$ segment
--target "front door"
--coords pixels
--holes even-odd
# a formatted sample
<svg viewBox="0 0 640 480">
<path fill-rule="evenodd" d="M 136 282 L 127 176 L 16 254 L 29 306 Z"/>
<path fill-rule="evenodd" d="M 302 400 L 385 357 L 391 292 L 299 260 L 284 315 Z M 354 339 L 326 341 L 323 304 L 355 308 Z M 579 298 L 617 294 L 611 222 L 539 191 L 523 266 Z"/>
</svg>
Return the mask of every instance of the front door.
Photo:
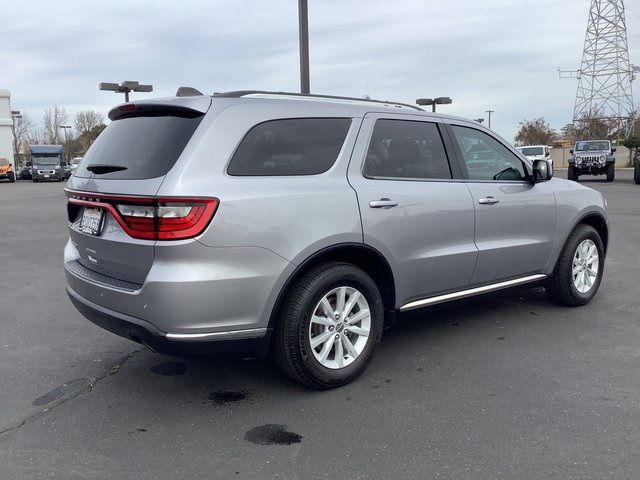
<svg viewBox="0 0 640 480">
<path fill-rule="evenodd" d="M 361 212 L 364 242 L 380 251 L 390 263 L 395 275 L 397 308 L 410 301 L 442 293 L 467 288 L 478 256 L 474 242 L 474 209 L 471 195 L 465 183 L 461 179 L 454 159 L 449 160 L 444 146 L 442 126 L 438 119 L 407 115 L 367 114 L 363 123 L 349 168 L 349 181 L 356 191 Z"/>
<path fill-rule="evenodd" d="M 463 174 L 467 179 L 467 185 L 472 195 L 476 211 L 475 243 L 479 251 L 478 261 L 470 285 L 481 285 L 542 272 L 548 263 L 553 245 L 556 221 L 556 204 L 554 194 L 545 183 L 531 184 L 525 163 L 508 147 L 488 133 L 464 124 L 451 125 L 451 131 Z"/>
</svg>

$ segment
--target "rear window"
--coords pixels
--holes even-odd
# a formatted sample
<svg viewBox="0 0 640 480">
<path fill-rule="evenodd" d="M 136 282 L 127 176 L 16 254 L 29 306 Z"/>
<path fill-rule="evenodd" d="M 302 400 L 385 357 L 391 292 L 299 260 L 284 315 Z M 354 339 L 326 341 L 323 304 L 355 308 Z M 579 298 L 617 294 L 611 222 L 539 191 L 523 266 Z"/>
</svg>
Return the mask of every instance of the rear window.
<svg viewBox="0 0 640 480">
<path fill-rule="evenodd" d="M 268 121 L 253 127 L 242 140 L 228 167 L 228 174 L 239 176 L 265 176 L 310 175 L 323 173 L 333 165 L 342 147 L 351 123 L 351 119 L 343 118 L 300 118 Z"/>
<path fill-rule="evenodd" d="M 110 179 L 145 179 L 163 176 L 172 168 L 200 123 L 204 115 L 193 117 L 167 116 L 145 116 L 129 117 L 115 120 L 101 133 L 88 151 L 74 175 L 78 177 L 91 177 Z M 127 169 L 98 175 L 90 172 L 87 167 L 100 164 L 123 166 Z"/>
</svg>

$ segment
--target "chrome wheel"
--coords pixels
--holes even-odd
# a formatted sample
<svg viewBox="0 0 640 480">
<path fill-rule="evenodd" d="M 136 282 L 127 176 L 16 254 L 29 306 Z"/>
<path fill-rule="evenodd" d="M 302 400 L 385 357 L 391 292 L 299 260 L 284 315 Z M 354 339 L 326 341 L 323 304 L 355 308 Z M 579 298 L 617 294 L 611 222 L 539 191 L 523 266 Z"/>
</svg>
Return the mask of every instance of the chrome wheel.
<svg viewBox="0 0 640 480">
<path fill-rule="evenodd" d="M 311 349 L 315 358 L 323 366 L 330 369 L 339 369 L 345 367 L 354 362 L 363 351 L 368 341 L 371 328 L 371 316 L 368 304 L 364 296 L 357 289 L 347 286 L 341 286 L 330 291 L 322 297 L 314 309 L 309 326 L 309 338 Z"/>
<path fill-rule="evenodd" d="M 599 259 L 598 250 L 594 242 L 589 239 L 584 239 L 578 246 L 574 255 L 572 267 L 572 273 L 573 283 L 577 291 L 583 294 L 587 293 L 593 286 L 597 278 L 599 266 Z"/>
</svg>

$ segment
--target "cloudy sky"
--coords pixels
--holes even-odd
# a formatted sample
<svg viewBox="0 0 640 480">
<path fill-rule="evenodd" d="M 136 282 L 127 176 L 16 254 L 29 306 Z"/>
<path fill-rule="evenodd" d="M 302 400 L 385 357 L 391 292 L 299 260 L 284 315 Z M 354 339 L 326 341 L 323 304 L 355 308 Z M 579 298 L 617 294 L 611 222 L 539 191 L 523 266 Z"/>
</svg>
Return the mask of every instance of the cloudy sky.
<svg viewBox="0 0 640 480">
<path fill-rule="evenodd" d="M 309 0 L 312 92 L 393 100 L 411 103 L 418 97 L 451 96 L 455 102 L 440 109 L 445 112 L 472 118 L 484 116 L 487 109 L 495 110 L 491 126 L 511 142 L 521 120 L 543 116 L 557 129 L 571 119 L 577 81 L 558 79 L 557 68 L 578 69 L 590 0 Z M 131 80 L 154 84 L 154 96 L 173 95 L 180 85 L 194 86 L 204 92 L 244 89 L 298 90 L 297 0 L 103 1 L 3 0 L 0 28 L 0 88 L 12 92 L 12 108 L 26 112 L 39 122 L 44 109 L 55 104 L 65 107 L 71 115 L 80 110 L 95 109 L 104 113 L 123 96 L 97 90 L 98 83 Z M 638 0 L 626 1 L 630 59 L 640 64 L 640 5 Z M 132 94 L 134 99 L 150 94 Z"/>
</svg>

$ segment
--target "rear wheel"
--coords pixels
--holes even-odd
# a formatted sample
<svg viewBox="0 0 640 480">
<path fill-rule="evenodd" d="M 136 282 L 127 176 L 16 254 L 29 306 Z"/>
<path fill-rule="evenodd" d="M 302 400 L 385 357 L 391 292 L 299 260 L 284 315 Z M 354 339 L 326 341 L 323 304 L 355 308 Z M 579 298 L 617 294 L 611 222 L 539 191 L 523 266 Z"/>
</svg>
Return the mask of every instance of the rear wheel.
<svg viewBox="0 0 640 480">
<path fill-rule="evenodd" d="M 611 164 L 607 165 L 606 175 L 607 179 L 607 182 L 611 182 L 614 181 L 615 175 L 615 166 L 614 164 Z"/>
<path fill-rule="evenodd" d="M 342 263 L 327 263 L 303 275 L 289 293 L 275 335 L 274 351 L 277 363 L 286 374 L 298 382 L 314 388 L 325 389 L 337 387 L 350 382 L 359 376 L 370 362 L 382 335 L 384 312 L 382 300 L 376 284 L 364 271 L 354 265 Z"/>
<path fill-rule="evenodd" d="M 640 162 L 636 161 L 634 167 L 634 181 L 636 185 L 640 184 Z"/>
<path fill-rule="evenodd" d="M 568 167 L 567 177 L 569 181 L 570 180 L 577 181 L 578 179 L 578 174 L 576 173 L 574 165 L 571 165 L 571 163 Z"/>
<path fill-rule="evenodd" d="M 594 228 L 588 225 L 581 224 L 576 227 L 569 237 L 556 264 L 554 271 L 548 279 L 546 286 L 547 293 L 558 303 L 568 306 L 577 306 L 584 305 L 590 301 L 597 292 L 602 278 L 604 263 L 604 248 L 599 234 Z"/>
<path fill-rule="evenodd" d="M 15 176 L 13 172 L 8 172 L 7 176 L 10 183 L 14 183 L 15 181 Z"/>
</svg>

